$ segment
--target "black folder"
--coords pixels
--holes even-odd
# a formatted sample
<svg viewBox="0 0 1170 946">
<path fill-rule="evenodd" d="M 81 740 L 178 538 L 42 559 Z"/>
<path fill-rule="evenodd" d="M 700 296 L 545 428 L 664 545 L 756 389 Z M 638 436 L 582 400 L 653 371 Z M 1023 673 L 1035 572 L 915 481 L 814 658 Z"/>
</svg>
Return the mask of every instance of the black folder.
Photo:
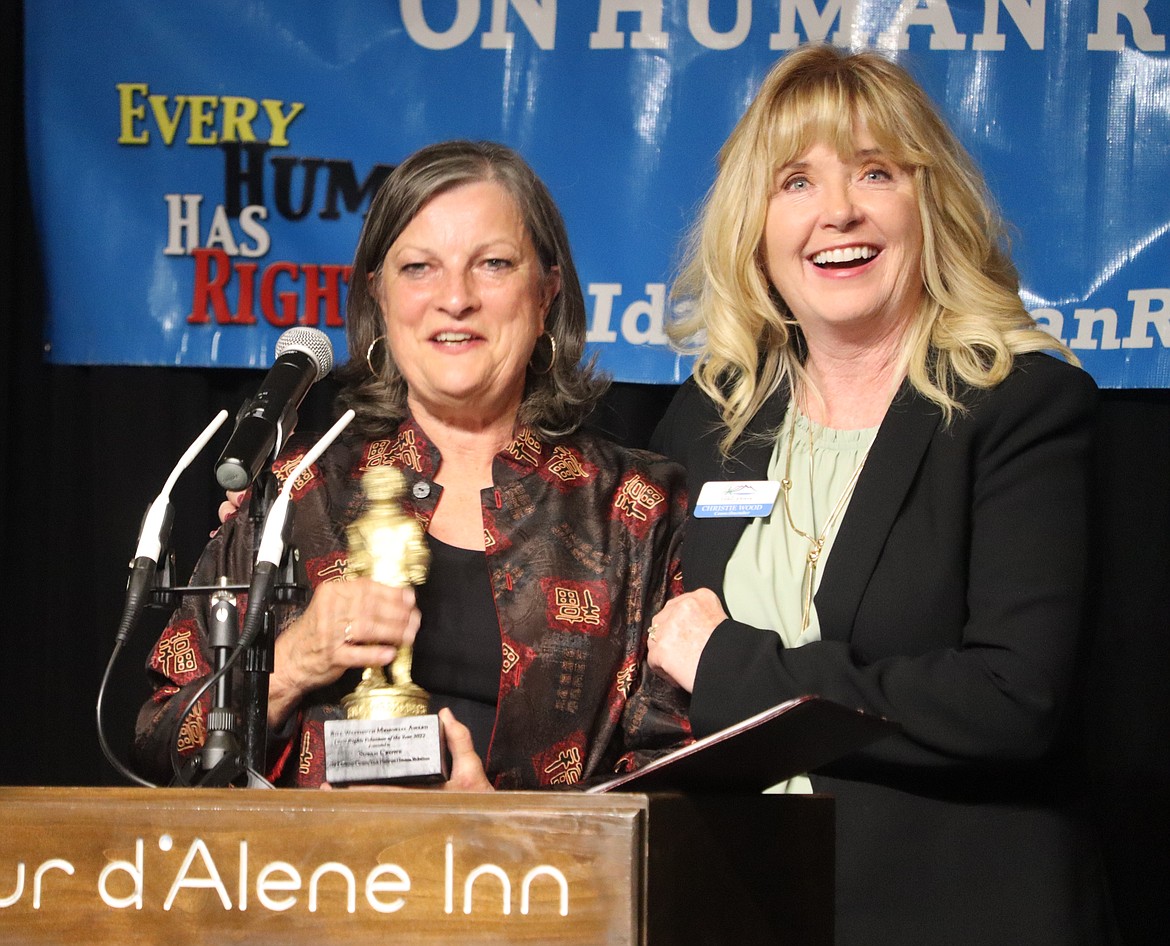
<svg viewBox="0 0 1170 946">
<path fill-rule="evenodd" d="M 810 695 L 792 699 L 658 758 L 643 767 L 587 789 L 590 794 L 616 790 L 644 792 L 758 792 L 794 776 L 809 772 L 858 750 L 900 729 L 895 722 Z"/>
</svg>

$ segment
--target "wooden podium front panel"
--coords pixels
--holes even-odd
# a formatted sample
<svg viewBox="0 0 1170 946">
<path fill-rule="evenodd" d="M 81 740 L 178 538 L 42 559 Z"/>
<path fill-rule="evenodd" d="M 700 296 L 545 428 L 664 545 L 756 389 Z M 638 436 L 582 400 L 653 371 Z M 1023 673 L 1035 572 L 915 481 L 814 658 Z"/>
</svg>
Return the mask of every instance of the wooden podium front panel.
<svg viewBox="0 0 1170 946">
<path fill-rule="evenodd" d="M 577 793 L 511 793 L 468 795 L 414 792 L 0 788 L 0 941 L 4 946 L 138 944 L 315 946 L 376 944 L 637 944 L 643 942 L 647 797 L 642 795 L 584 795 Z"/>
<path fill-rule="evenodd" d="M 538 946 L 831 946 L 833 939 L 833 799 L 824 796 L 534 793 L 466 795 L 431 792 L 0 788 L 0 946 L 226 946 L 299 946 L 534 944 Z"/>
</svg>

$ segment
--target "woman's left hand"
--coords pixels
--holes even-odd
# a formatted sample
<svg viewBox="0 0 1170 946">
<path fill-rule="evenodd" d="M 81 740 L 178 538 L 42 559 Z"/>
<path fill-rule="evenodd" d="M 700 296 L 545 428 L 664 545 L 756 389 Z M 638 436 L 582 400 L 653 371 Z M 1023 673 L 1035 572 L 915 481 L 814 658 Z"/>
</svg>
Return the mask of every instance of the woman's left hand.
<svg viewBox="0 0 1170 946">
<path fill-rule="evenodd" d="M 650 667 L 669 680 L 689 693 L 693 691 L 698 662 L 709 639 L 717 626 L 728 618 L 717 595 L 709 589 L 704 588 L 682 594 L 668 601 L 661 611 L 652 619 L 648 632 L 648 662 Z"/>
<path fill-rule="evenodd" d="M 449 780 L 442 786 L 447 791 L 476 792 L 493 791 L 494 789 L 487 777 L 482 762 L 476 753 L 470 731 L 466 726 L 459 722 L 449 708 L 442 708 L 438 714 L 446 736 L 447 746 L 452 758 L 452 766 Z"/>
</svg>

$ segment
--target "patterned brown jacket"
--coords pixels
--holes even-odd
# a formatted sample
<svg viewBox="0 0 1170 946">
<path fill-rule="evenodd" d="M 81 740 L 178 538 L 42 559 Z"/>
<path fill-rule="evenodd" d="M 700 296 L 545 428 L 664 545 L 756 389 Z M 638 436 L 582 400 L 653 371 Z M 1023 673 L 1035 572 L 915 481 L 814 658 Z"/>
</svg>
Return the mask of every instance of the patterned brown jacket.
<svg viewBox="0 0 1170 946">
<path fill-rule="evenodd" d="M 494 732 L 485 765 L 489 779 L 500 790 L 569 787 L 605 779 L 690 740 L 685 693 L 663 682 L 645 666 L 645 631 L 651 617 L 681 586 L 678 554 L 687 506 L 683 468 L 648 452 L 626 449 L 585 431 L 552 443 L 524 428 L 493 463 L 493 486 L 481 494 L 488 568 L 499 622 L 503 659 Z M 368 441 L 343 435 L 294 483 L 291 546 L 298 550 L 311 587 L 345 578 L 347 556 L 345 529 L 362 511 L 361 473 L 389 463 L 403 470 L 407 483 L 405 505 L 426 527 L 443 491 L 433 480 L 442 458 L 419 426 L 407 418 L 392 437 Z M 162 781 L 170 781 L 169 749 L 179 711 L 210 671 L 207 600 L 189 595 L 180 605 L 147 660 L 155 691 L 139 713 L 133 757 L 144 775 Z M 307 697 L 283 734 L 269 734 L 270 778 L 279 785 L 314 786 L 324 781 L 324 720 L 343 717 L 338 700 L 356 685 L 356 671 Z M 197 565 L 191 584 L 210 585 L 220 576 L 247 585 L 253 553 L 246 505 L 215 534 Z M 179 729 L 180 752 L 188 754 L 204 741 L 207 698 Z M 308 449 L 306 444 L 286 450 L 273 467 L 281 483 Z M 279 622 L 285 628 L 300 609 L 284 605 Z"/>
</svg>

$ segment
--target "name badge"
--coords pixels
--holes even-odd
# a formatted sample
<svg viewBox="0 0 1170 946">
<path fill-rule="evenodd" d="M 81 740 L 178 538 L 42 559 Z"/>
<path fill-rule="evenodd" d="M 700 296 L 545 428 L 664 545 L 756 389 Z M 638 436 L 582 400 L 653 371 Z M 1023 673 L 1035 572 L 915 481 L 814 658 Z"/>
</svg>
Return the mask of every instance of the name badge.
<svg viewBox="0 0 1170 946">
<path fill-rule="evenodd" d="M 781 486 L 778 481 L 709 481 L 702 486 L 694 513 L 697 518 L 745 517 L 764 517 L 771 514 Z"/>
</svg>

